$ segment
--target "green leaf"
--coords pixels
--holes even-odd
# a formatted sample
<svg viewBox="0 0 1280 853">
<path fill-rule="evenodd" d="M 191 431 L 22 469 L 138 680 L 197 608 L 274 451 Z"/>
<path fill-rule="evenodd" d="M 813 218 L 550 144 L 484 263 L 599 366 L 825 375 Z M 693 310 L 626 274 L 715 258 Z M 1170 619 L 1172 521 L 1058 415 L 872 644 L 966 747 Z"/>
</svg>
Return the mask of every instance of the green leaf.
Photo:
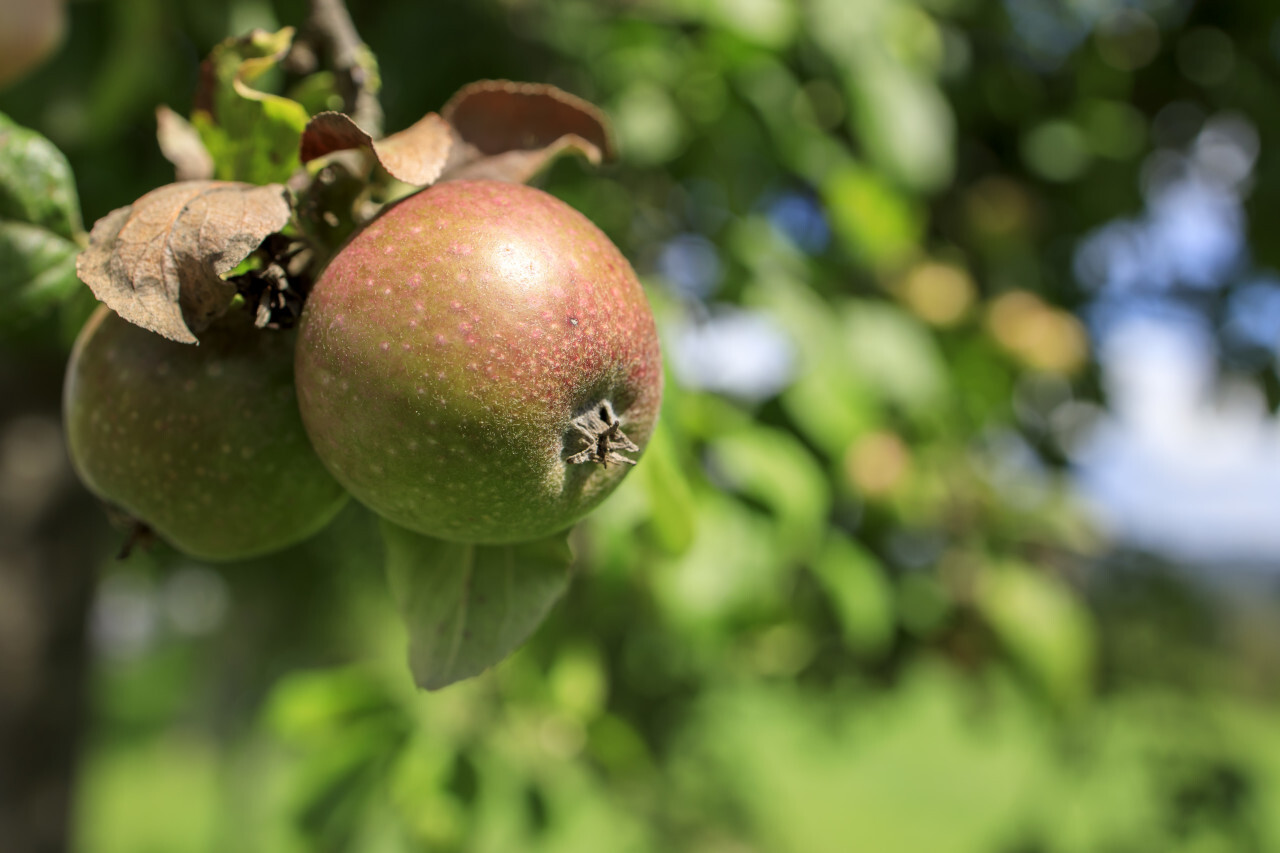
<svg viewBox="0 0 1280 853">
<path fill-rule="evenodd" d="M 802 558 L 816 548 L 826 525 L 831 499 L 829 485 L 822 469 L 809 451 L 789 433 L 760 426 L 753 426 L 716 439 L 709 446 L 717 471 L 736 489 L 768 507 L 777 520 L 779 541 L 790 554 Z"/>
<path fill-rule="evenodd" d="M 410 663 L 417 685 L 435 690 L 479 673 L 501 661 L 532 634 L 567 587 L 572 559 L 567 531 L 540 540 L 507 545 L 482 545 L 448 542 L 424 536 L 384 521 L 381 527 L 387 548 L 387 566 L 391 587 L 406 622 L 410 638 Z"/>
<path fill-rule="evenodd" d="M 840 618 L 846 643 L 855 651 L 875 656 L 886 650 L 893 637 L 895 622 L 894 591 L 886 576 L 885 571 L 874 556 L 842 533 L 832 532 L 813 567 L 814 572 Z"/>
<path fill-rule="evenodd" d="M 10 220 L 34 225 L 72 241 L 82 230 L 79 206 L 73 174 L 65 157 L 53 143 L 34 131 L 17 125 L 0 112 L 0 220 Z"/>
<path fill-rule="evenodd" d="M 817 0 L 807 5 L 810 34 L 838 67 L 849 101 L 848 126 L 878 172 L 915 192 L 934 192 L 946 186 L 953 174 L 956 140 L 956 122 L 950 102 L 934 78 L 941 55 L 941 35 L 931 16 L 914 5 L 890 0 L 864 0 L 852 14 L 847 0 Z"/>
<path fill-rule="evenodd" d="M 871 266 L 878 268 L 891 267 L 904 261 L 916 248 L 923 235 L 925 221 L 917 207 L 878 173 L 850 163 L 832 173 L 821 188 L 823 199 L 830 214 L 833 230 L 851 252 Z"/>
<path fill-rule="evenodd" d="M 330 739 L 341 738 L 358 722 L 369 720 L 387 721 L 400 725 L 395 697 L 375 673 L 357 668 L 343 668 L 293 673 L 281 679 L 273 688 L 264 709 L 263 721 L 276 736 L 292 746 L 300 747 L 326 746 Z"/>
<path fill-rule="evenodd" d="M 744 295 L 744 302 L 766 311 L 783 325 L 797 345 L 801 363 L 796 380 L 782 393 L 781 404 L 800 432 L 833 459 L 840 459 L 857 436 L 877 427 L 885 420 L 881 397 L 865 377 L 853 369 L 848 349 L 849 345 L 839 316 L 821 296 L 801 280 L 787 275 L 762 273 Z"/>
<path fill-rule="evenodd" d="M 47 312 L 75 292 L 79 286 L 75 270 L 75 258 L 80 248 L 76 240 L 81 231 L 80 213 L 72 171 L 63 154 L 40 134 L 20 126 L 0 113 L 0 332 L 19 328 Z"/>
<path fill-rule="evenodd" d="M 228 40 L 214 48 L 204 65 L 208 89 L 200 93 L 191 121 L 214 160 L 216 178 L 262 184 L 286 181 L 301 165 L 298 153 L 299 140 L 309 118 L 306 108 L 294 100 L 252 88 L 249 84 L 275 68 L 292 43 L 293 28 L 285 28 L 274 34 L 258 30 L 244 37 Z"/>
<path fill-rule="evenodd" d="M 405 741 L 405 735 L 380 727 L 359 724 L 343 737 L 330 743 L 327 750 L 309 756 L 299 780 L 294 783 L 298 792 L 295 819 L 305 835 L 331 842 L 331 849 L 345 849 L 356 830 L 369 801 L 378 791 L 378 787 Z"/>
<path fill-rule="evenodd" d="M 669 427 L 660 422 L 646 449 L 644 461 L 639 470 L 647 494 L 651 515 L 651 523 L 657 542 L 666 553 L 676 555 L 683 554 L 693 542 L 697 509 L 690 486 L 681 469 L 679 453 Z"/>
<path fill-rule="evenodd" d="M 1046 572 L 1018 565 L 1007 565 L 992 568 L 983 574 L 977 605 L 1011 657 L 1056 701 L 1065 705 L 1077 704 L 1086 697 L 1090 689 L 1096 655 L 1096 640 L 1093 623 L 1087 610 L 1066 585 Z"/>
<path fill-rule="evenodd" d="M 654 581 L 655 595 L 667 616 L 691 626 L 712 627 L 716 621 L 776 611 L 779 602 L 784 601 L 788 566 L 776 536 L 762 514 L 747 507 L 743 502 L 717 491 L 705 490 L 697 494 L 699 513 L 696 535 L 692 547 L 677 559 L 659 565 Z"/>
<path fill-rule="evenodd" d="M 707 3 L 697 5 L 709 21 L 755 45 L 774 51 L 782 51 L 795 38 L 799 23 L 798 6 L 786 0 L 713 0 Z"/>
<path fill-rule="evenodd" d="M 79 248 L 76 243 L 35 225 L 0 220 L 0 329 L 9 330 L 20 326 L 62 302 L 81 286 L 76 274 L 75 261 Z"/>
<path fill-rule="evenodd" d="M 391 683 L 374 671 L 352 667 L 292 673 L 279 680 L 267 698 L 261 723 L 273 741 L 287 748 L 291 758 L 273 784 L 288 797 L 276 806 L 287 808 L 295 828 L 306 838 L 325 842 L 324 849 L 337 849 L 336 841 L 349 839 L 358 829 L 371 799 L 410 740 L 414 724 Z"/>
<path fill-rule="evenodd" d="M 873 300 L 848 300 L 842 309 L 844 356 L 840 361 L 851 364 L 856 373 L 888 401 L 916 415 L 937 405 L 946 398 L 949 391 L 947 365 L 934 337 L 922 323 L 895 305 Z"/>
<path fill-rule="evenodd" d="M 630 162 L 642 166 L 649 166 L 666 162 L 678 154 L 683 144 L 684 127 L 679 111 L 666 90 L 650 83 L 637 81 L 624 90 L 618 97 L 610 110 L 619 139 L 619 147 Z"/>
<path fill-rule="evenodd" d="M 877 397 L 865 384 L 859 383 L 847 368 L 835 362 L 828 362 L 802 374 L 782 395 L 781 404 L 800 432 L 833 459 L 840 459 L 856 437 L 873 429 L 883 421 L 884 413 Z"/>
<path fill-rule="evenodd" d="M 955 120 L 948 102 L 934 82 L 893 60 L 882 51 L 873 50 L 862 53 L 848 77 L 853 109 L 850 118 L 854 129 L 878 167 L 899 183 L 915 191 L 928 192 L 939 190 L 950 181 L 954 168 Z"/>
</svg>

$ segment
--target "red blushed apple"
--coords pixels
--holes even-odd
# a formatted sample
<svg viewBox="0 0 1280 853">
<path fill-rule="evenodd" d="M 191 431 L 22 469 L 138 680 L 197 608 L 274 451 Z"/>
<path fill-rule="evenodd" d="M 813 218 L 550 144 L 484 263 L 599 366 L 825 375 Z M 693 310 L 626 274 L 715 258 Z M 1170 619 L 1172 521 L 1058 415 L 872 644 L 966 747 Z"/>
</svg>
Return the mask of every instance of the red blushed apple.
<svg viewBox="0 0 1280 853">
<path fill-rule="evenodd" d="M 340 250 L 313 288 L 303 312 L 296 361 L 298 397 L 304 422 L 321 459 L 352 494 L 387 519 L 418 532 L 448 540 L 489 544 L 530 540 L 566 528 L 587 513 L 616 487 L 648 441 L 658 415 L 663 381 L 654 318 L 634 272 L 619 250 L 584 216 L 545 192 L 522 185 L 489 181 L 453 181 L 433 186 L 387 209 Z"/>
</svg>

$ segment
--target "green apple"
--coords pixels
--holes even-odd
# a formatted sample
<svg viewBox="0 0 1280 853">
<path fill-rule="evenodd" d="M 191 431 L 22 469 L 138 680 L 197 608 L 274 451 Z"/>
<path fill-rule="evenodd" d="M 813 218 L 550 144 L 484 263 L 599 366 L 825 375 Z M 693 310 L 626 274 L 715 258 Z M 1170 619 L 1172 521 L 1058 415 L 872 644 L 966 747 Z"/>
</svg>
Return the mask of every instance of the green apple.
<svg viewBox="0 0 1280 853">
<path fill-rule="evenodd" d="M 64 423 L 73 465 L 89 490 L 144 522 L 176 548 L 192 556 L 212 560 L 235 560 L 269 553 L 305 539 L 328 523 L 349 497 L 316 457 L 300 421 L 293 381 L 294 332 L 257 330 L 248 312 L 234 309 L 200 336 L 199 346 L 176 343 L 133 325 L 101 305 L 80 333 L 70 358 L 64 389 Z"/>
</svg>

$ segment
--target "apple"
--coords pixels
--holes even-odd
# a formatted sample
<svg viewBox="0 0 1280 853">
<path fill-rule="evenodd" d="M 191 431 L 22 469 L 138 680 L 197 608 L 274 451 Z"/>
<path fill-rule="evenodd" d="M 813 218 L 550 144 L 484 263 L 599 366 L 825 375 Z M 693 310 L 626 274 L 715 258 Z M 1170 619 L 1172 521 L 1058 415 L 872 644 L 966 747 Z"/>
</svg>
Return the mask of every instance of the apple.
<svg viewBox="0 0 1280 853">
<path fill-rule="evenodd" d="M 79 334 L 69 362 L 64 390 L 64 418 L 71 460 L 89 490 L 143 522 L 174 547 L 194 557 L 217 561 L 241 559 L 269 553 L 308 538 L 331 520 L 349 497 L 313 453 L 299 416 L 293 380 L 294 331 L 257 330 L 247 311 L 234 309 L 201 334 L 199 346 L 173 342 L 124 320 L 101 305 Z"/>
<path fill-rule="evenodd" d="M 437 184 L 390 207 L 350 240 L 319 277 L 303 310 L 295 365 L 302 420 L 322 461 L 355 497 L 389 520 L 420 533 L 452 541 L 493 544 L 530 540 L 564 529 L 585 515 L 616 487 L 648 441 L 658 416 L 662 386 L 660 349 L 652 312 L 631 266 L 612 242 L 582 214 L 541 190 L 514 183 L 459 180 Z"/>
</svg>

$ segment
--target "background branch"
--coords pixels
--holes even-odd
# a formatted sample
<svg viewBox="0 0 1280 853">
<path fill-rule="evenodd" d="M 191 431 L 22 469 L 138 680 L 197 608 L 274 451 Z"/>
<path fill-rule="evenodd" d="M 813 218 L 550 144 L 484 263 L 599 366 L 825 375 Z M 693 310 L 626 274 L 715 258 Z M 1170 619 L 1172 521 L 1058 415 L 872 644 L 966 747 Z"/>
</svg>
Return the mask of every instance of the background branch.
<svg viewBox="0 0 1280 853">
<path fill-rule="evenodd" d="M 383 114 L 377 95 L 380 87 L 380 78 L 375 57 L 359 35 L 343 0 L 311 0 L 311 13 L 304 30 L 303 41 L 322 49 L 338 78 L 339 91 L 343 98 L 343 111 L 349 115 L 365 130 L 375 138 L 381 137 Z"/>
</svg>

